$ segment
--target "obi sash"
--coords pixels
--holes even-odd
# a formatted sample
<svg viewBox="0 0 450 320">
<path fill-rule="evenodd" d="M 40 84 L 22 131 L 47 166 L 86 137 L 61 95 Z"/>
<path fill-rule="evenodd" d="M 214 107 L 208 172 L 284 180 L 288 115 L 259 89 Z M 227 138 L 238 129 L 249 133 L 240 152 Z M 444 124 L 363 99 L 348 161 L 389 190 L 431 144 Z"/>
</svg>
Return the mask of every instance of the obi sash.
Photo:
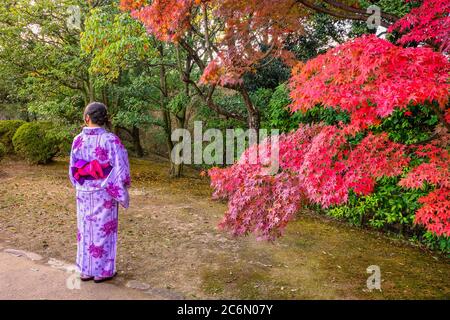
<svg viewBox="0 0 450 320">
<path fill-rule="evenodd" d="M 97 159 L 90 162 L 83 160 L 78 160 L 71 168 L 73 176 L 77 182 L 82 186 L 86 180 L 97 180 L 106 178 L 112 170 L 112 166 L 108 163 L 100 164 Z"/>
</svg>

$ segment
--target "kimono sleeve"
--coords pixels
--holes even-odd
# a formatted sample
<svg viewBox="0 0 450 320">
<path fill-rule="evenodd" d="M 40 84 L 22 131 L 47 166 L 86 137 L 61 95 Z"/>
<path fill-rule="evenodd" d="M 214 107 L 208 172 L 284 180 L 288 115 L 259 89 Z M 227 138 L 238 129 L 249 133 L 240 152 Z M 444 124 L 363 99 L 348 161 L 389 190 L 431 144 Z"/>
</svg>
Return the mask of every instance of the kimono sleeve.
<svg viewBox="0 0 450 320">
<path fill-rule="evenodd" d="M 72 168 L 76 162 L 74 154 L 74 150 L 76 147 L 81 145 L 83 140 L 81 136 L 77 136 L 74 140 L 72 146 L 70 154 L 69 167 L 69 178 L 73 186 L 76 187 L 77 182 L 73 175 Z"/>
<path fill-rule="evenodd" d="M 109 161 L 112 168 L 111 172 L 106 179 L 102 181 L 101 187 L 106 189 L 109 195 L 122 205 L 125 209 L 129 207 L 129 196 L 128 189 L 131 183 L 129 161 L 127 151 L 117 136 L 111 134 L 107 136 L 107 140 L 105 142 L 105 147 L 108 152 Z"/>
</svg>

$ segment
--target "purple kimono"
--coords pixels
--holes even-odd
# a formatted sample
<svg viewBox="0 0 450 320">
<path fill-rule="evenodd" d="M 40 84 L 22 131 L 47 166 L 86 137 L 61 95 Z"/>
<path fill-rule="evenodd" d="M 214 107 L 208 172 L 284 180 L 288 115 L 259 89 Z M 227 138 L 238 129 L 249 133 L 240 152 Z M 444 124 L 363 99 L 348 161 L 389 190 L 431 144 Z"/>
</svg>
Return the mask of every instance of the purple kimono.
<svg viewBox="0 0 450 320">
<path fill-rule="evenodd" d="M 69 176 L 72 183 L 76 188 L 77 206 L 77 259 L 76 263 L 80 273 L 86 276 L 103 277 L 113 276 L 116 271 L 115 261 L 116 255 L 118 220 L 118 203 L 127 209 L 129 205 L 128 189 L 130 185 L 130 172 L 127 152 L 118 137 L 102 128 L 86 128 L 74 140 L 70 160 Z"/>
</svg>

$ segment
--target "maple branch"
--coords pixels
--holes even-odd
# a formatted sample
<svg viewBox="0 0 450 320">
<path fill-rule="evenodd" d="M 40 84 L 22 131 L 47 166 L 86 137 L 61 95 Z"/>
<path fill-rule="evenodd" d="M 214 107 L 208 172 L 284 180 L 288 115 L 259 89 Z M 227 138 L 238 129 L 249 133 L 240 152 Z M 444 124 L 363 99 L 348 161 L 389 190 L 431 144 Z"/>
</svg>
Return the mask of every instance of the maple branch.
<svg viewBox="0 0 450 320">
<path fill-rule="evenodd" d="M 344 11 L 355 13 L 366 16 L 367 18 L 370 16 L 365 9 L 355 8 L 347 5 L 341 2 L 333 0 L 324 0 L 327 4 L 331 5 Z M 396 16 L 388 13 L 382 12 L 381 13 L 381 17 L 391 22 L 395 22 L 400 18 Z"/>
<path fill-rule="evenodd" d="M 182 80 L 190 84 L 191 84 L 202 100 L 206 103 L 208 107 L 217 113 L 226 117 L 236 119 L 241 121 L 245 121 L 246 120 L 244 116 L 238 113 L 233 112 L 229 111 L 223 109 L 215 103 L 214 102 L 212 96 L 215 90 L 215 85 L 211 86 L 207 94 L 204 93 L 195 82 L 191 79 L 184 79 Z"/>
<path fill-rule="evenodd" d="M 240 114 L 229 111 L 223 109 L 219 106 L 213 101 L 213 94 L 217 85 L 211 85 L 206 95 L 197 84 L 196 82 L 191 79 L 190 75 L 187 70 L 183 70 L 179 65 L 179 71 L 181 75 L 182 81 L 192 86 L 199 96 L 209 108 L 219 114 L 224 116 L 228 118 L 233 118 L 238 120 L 245 121 L 245 118 Z M 190 46 L 182 39 L 179 42 L 180 45 L 188 51 L 190 59 L 192 59 L 196 62 L 198 66 L 204 70 L 205 66 L 203 62 L 200 58 Z M 201 65 L 198 65 L 200 61 Z"/>
<path fill-rule="evenodd" d="M 248 92 L 244 85 L 241 85 L 239 91 L 240 92 L 248 111 L 250 116 L 248 120 L 251 121 L 258 121 L 257 125 L 259 126 L 259 119 L 260 115 L 259 114 L 259 110 L 254 106 L 253 102 L 252 102 Z M 259 129 L 259 127 L 255 127 L 256 123 L 248 123 L 250 128 L 257 129 Z"/>
<path fill-rule="evenodd" d="M 258 65 L 259 68 L 264 68 L 272 63 L 277 58 L 276 56 L 272 56 L 269 60 L 262 64 Z"/>
<path fill-rule="evenodd" d="M 413 145 L 417 146 L 418 145 L 423 145 L 427 144 L 432 141 L 440 137 L 440 135 L 436 132 L 434 132 L 430 137 L 426 139 L 416 143 L 412 144 Z"/>
<path fill-rule="evenodd" d="M 211 44 L 209 30 L 209 25 L 208 14 L 206 6 L 206 4 L 204 4 L 203 7 L 203 18 L 205 33 L 205 42 L 206 50 L 208 54 L 209 59 L 211 60 L 213 59 L 213 55 L 211 49 Z"/>
<path fill-rule="evenodd" d="M 325 7 L 316 5 L 315 3 L 310 2 L 306 0 L 296 0 L 297 3 L 301 4 L 306 7 L 317 12 L 323 13 L 338 18 L 343 19 L 347 19 L 359 21 L 366 21 L 369 16 L 367 13 L 363 15 L 350 11 L 344 11 L 347 13 L 335 11 Z M 381 26 L 388 28 L 391 24 L 383 20 L 381 20 Z"/>
<path fill-rule="evenodd" d="M 205 63 L 203 61 L 197 54 L 193 48 L 183 39 L 181 39 L 180 38 L 179 43 L 188 53 L 196 63 L 199 67 L 202 72 L 203 72 L 206 67 Z"/>
</svg>

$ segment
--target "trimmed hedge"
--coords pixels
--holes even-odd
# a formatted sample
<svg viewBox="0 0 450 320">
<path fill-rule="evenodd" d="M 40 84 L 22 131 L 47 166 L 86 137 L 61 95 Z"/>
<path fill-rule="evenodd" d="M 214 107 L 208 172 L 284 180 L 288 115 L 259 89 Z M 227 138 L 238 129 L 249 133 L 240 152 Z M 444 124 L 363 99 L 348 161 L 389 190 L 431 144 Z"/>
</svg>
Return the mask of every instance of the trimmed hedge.
<svg viewBox="0 0 450 320">
<path fill-rule="evenodd" d="M 12 139 L 18 128 L 25 124 L 27 122 L 20 120 L 0 120 L 0 142 L 6 149 L 6 153 L 10 153 L 14 152 L 14 148 L 13 146 Z"/>
<path fill-rule="evenodd" d="M 49 132 L 53 127 L 51 123 L 43 122 L 31 122 L 23 125 L 18 129 L 12 139 L 15 151 L 19 155 L 25 158 L 29 162 L 33 164 L 45 164 L 51 161 L 51 159 L 59 152 L 59 140 L 53 135 L 49 134 Z"/>
<path fill-rule="evenodd" d="M 58 155 L 66 156 L 70 154 L 71 149 L 74 136 L 72 128 L 55 124 L 47 131 L 46 136 L 54 141 L 56 141 L 58 150 Z"/>
</svg>

